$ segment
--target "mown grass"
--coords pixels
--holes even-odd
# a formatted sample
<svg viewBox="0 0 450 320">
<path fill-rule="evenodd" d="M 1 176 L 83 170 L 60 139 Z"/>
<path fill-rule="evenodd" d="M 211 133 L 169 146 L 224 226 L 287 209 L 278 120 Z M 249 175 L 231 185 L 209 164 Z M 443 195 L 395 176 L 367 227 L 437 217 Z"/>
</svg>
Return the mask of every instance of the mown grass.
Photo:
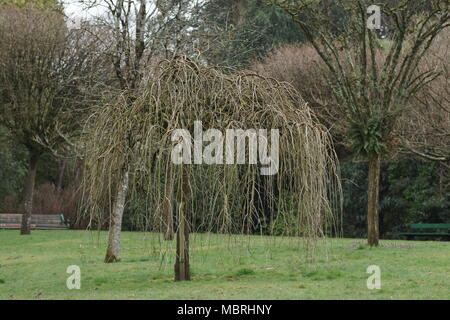
<svg viewBox="0 0 450 320">
<path fill-rule="evenodd" d="M 231 237 L 224 235 L 195 235 L 191 240 L 191 256 L 192 282 L 173 282 L 174 243 L 159 242 L 155 234 L 128 232 L 122 233 L 122 263 L 104 264 L 106 232 L 70 231 L 33 231 L 30 236 L 20 236 L 18 230 L 0 230 L 0 299 L 7 299 L 450 299 L 450 243 L 425 241 L 382 241 L 379 248 L 366 248 L 364 240 L 350 239 L 335 239 L 331 246 L 327 245 L 328 250 L 318 250 L 319 254 L 314 263 L 307 263 L 303 245 L 292 239 L 274 239 L 266 237 Z M 366 282 L 369 275 L 366 271 L 369 265 L 378 265 L 381 269 L 382 289 L 368 291 Z M 68 290 L 66 286 L 68 265 L 78 265 L 81 269 L 81 290 Z"/>
</svg>

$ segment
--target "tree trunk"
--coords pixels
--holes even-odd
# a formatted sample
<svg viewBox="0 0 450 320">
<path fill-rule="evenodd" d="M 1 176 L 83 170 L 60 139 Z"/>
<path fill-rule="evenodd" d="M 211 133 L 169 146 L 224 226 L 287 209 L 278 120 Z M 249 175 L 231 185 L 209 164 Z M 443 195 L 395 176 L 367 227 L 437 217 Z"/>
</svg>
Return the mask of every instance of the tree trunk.
<svg viewBox="0 0 450 320">
<path fill-rule="evenodd" d="M 173 209 L 172 205 L 173 189 L 173 185 L 172 164 L 168 162 L 167 167 L 165 186 L 164 212 L 164 220 L 163 224 L 164 240 L 173 240 L 174 233 L 173 226 Z"/>
<path fill-rule="evenodd" d="M 369 154 L 368 183 L 368 218 L 367 216 L 368 224 L 368 246 L 378 246 L 379 240 L 379 227 L 378 208 L 379 196 L 380 162 L 380 158 L 381 158 L 379 154 Z"/>
<path fill-rule="evenodd" d="M 181 185 L 181 190 L 178 203 L 178 224 L 177 237 L 176 260 L 174 268 L 175 270 L 175 281 L 183 281 L 190 280 L 189 259 L 189 226 L 188 222 L 189 208 L 189 199 L 188 170 L 186 165 L 184 165 L 183 169 Z"/>
<path fill-rule="evenodd" d="M 62 189 L 63 182 L 65 170 L 67 164 L 66 160 L 61 160 L 60 164 L 59 165 L 59 171 L 57 183 L 57 193 L 61 193 Z"/>
<path fill-rule="evenodd" d="M 129 179 L 129 175 L 128 171 L 123 174 L 122 181 L 118 189 L 117 196 L 110 221 L 109 233 L 108 244 L 107 250 L 105 258 L 105 263 L 119 262 L 121 260 L 120 253 L 120 239 L 122 223 L 122 219 L 124 210 L 126 197 L 128 188 Z"/>
<path fill-rule="evenodd" d="M 24 212 L 22 216 L 21 227 L 20 235 L 29 235 L 31 227 L 31 219 L 33 204 L 33 200 L 35 181 L 36 174 L 37 168 L 37 164 L 39 156 L 34 154 L 31 154 L 30 158 L 28 171 L 26 179 L 25 191 L 24 196 Z"/>
</svg>

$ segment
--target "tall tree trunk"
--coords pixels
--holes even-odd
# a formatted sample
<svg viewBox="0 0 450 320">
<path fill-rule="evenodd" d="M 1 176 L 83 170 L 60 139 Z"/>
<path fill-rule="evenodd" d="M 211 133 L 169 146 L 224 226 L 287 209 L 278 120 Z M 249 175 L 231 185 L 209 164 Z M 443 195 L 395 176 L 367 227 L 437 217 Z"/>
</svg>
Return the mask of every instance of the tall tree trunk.
<svg viewBox="0 0 450 320">
<path fill-rule="evenodd" d="M 127 170 L 123 175 L 121 183 L 118 188 L 117 196 L 110 221 L 109 233 L 108 244 L 107 250 L 105 258 L 105 263 L 119 262 L 121 260 L 120 253 L 120 240 L 122 224 L 122 220 L 125 204 L 129 181 L 129 174 Z"/>
<path fill-rule="evenodd" d="M 167 167 L 165 185 L 164 213 L 164 220 L 163 224 L 164 240 L 173 240 L 174 233 L 173 226 L 173 209 L 172 205 L 173 191 L 173 185 L 172 164 L 168 162 Z"/>
<path fill-rule="evenodd" d="M 29 235 L 31 227 L 31 218 L 33 206 L 33 199 L 35 182 L 37 167 L 39 156 L 32 153 L 30 157 L 29 166 L 26 181 L 24 197 L 24 212 L 22 216 L 20 235 Z"/>
<path fill-rule="evenodd" d="M 367 219 L 368 223 L 368 246 L 378 246 L 379 240 L 379 221 L 378 212 L 380 173 L 380 161 L 381 156 L 378 154 L 369 154 L 368 165 L 369 165 L 368 172 L 368 215 Z"/>
<path fill-rule="evenodd" d="M 187 166 L 183 164 L 182 173 L 182 178 L 178 204 L 178 224 L 177 237 L 176 260 L 174 268 L 175 270 L 175 281 L 183 281 L 190 280 L 189 259 L 189 210 L 189 197 L 190 193 L 189 188 L 189 174 Z"/>
</svg>

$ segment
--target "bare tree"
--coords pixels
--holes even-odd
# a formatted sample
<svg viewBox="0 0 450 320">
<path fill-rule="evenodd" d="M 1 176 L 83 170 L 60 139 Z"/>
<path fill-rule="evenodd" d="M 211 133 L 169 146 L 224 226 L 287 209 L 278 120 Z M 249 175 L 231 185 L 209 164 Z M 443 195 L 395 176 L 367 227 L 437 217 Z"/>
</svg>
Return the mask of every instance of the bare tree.
<svg viewBox="0 0 450 320">
<path fill-rule="evenodd" d="M 378 223 L 378 206 L 380 162 L 393 143 L 393 132 L 401 116 L 408 108 L 408 102 L 423 87 L 438 77 L 439 73 L 433 68 L 424 70 L 418 74 L 416 71 L 437 35 L 449 25 L 449 1 L 437 0 L 424 2 L 415 0 L 383 1 L 374 9 L 372 1 L 355 0 L 323 1 L 315 1 L 301 0 L 291 1 L 273 0 L 277 5 L 285 9 L 299 25 L 309 42 L 319 55 L 326 67 L 326 81 L 331 88 L 351 140 L 354 153 L 368 159 L 368 245 L 377 247 L 379 238 Z M 368 22 L 379 7 L 382 22 L 390 31 L 389 38 L 382 42 L 378 31 L 369 29 Z"/>
<path fill-rule="evenodd" d="M 143 185 L 147 186 L 143 201 L 150 210 L 146 213 L 147 227 L 149 231 L 160 232 L 162 218 L 167 214 L 161 205 L 169 192 L 174 194 L 176 211 L 177 241 L 175 272 L 175 280 L 189 280 L 189 234 L 199 232 L 217 232 L 233 234 L 249 234 L 256 228 L 260 229 L 265 214 L 256 207 L 253 187 L 257 184 L 262 167 L 255 165 L 242 165 L 240 161 L 224 163 L 224 148 L 218 146 L 213 153 L 221 158 L 210 165 L 191 165 L 191 159 L 184 163 L 173 162 L 174 137 L 179 142 L 189 137 L 179 139 L 173 135 L 177 128 L 194 129 L 198 119 L 208 128 L 220 128 L 222 132 L 231 129 L 267 127 L 275 128 L 277 138 L 271 137 L 271 149 L 279 149 L 280 159 L 276 175 L 266 176 L 274 183 L 273 190 L 284 190 L 279 192 L 268 192 L 268 202 L 277 202 L 271 220 L 265 220 L 268 225 L 281 224 L 286 235 L 297 236 L 301 242 L 304 238 L 309 258 L 313 257 L 316 240 L 336 232 L 341 192 L 336 170 L 336 159 L 328 131 L 319 123 L 296 91 L 288 84 L 253 74 L 238 73 L 224 74 L 230 69 L 218 69 L 201 66 L 181 57 L 159 63 L 157 75 L 150 78 L 131 106 L 125 98 L 114 101 L 92 115 L 87 124 L 89 149 L 94 151 L 86 156 L 87 169 L 84 176 L 84 193 L 92 218 L 103 214 L 103 203 L 111 201 L 110 187 L 126 183 L 118 173 L 124 162 L 131 159 L 130 183 L 129 189 L 132 197 L 135 190 Z M 127 141 L 131 134 L 131 138 L 140 142 L 139 148 L 129 149 Z M 167 189 L 167 179 L 171 180 L 174 185 Z M 157 235 L 155 240 L 159 242 L 162 237 Z M 268 227 L 270 234 L 274 228 Z M 123 203 L 123 198 L 116 201 Z"/>
<path fill-rule="evenodd" d="M 439 35 L 424 58 L 424 62 L 418 68 L 416 72 L 418 74 L 428 69 L 435 69 L 442 74 L 434 81 L 424 86 L 418 93 L 410 103 L 412 108 L 407 114 L 403 115 L 396 130 L 401 142 L 401 152 L 408 154 L 418 156 L 426 160 L 437 161 L 448 168 L 448 162 L 450 160 L 450 72 L 448 59 L 450 51 L 450 30 L 447 29 Z"/>
<path fill-rule="evenodd" d="M 152 76 L 148 70 L 154 61 L 161 57 L 169 58 L 178 54 L 192 51 L 189 35 L 194 21 L 200 7 L 199 1 L 179 0 L 164 1 L 154 0 L 79 0 L 86 8 L 101 7 L 104 13 L 96 17 L 93 23 L 109 31 L 111 35 L 110 42 L 104 44 L 107 48 L 104 52 L 112 65 L 118 86 L 128 101 L 128 105 L 132 104 L 135 94 L 141 85 L 145 74 Z M 126 203 L 130 168 L 130 159 L 124 161 L 120 174 L 122 183 L 117 185 L 115 204 L 111 211 L 108 246 L 105 258 L 105 263 L 121 261 L 120 250 L 120 234 L 122 226 L 122 218 Z M 171 199 L 167 199 L 165 203 L 167 215 L 166 224 L 166 238 L 169 240 L 173 239 L 172 213 Z M 128 139 L 129 143 L 128 148 L 132 149 L 136 146 Z M 100 37 L 97 41 L 105 41 Z"/>
<path fill-rule="evenodd" d="M 87 43 L 81 41 L 79 33 L 67 29 L 62 12 L 53 10 L 37 9 L 33 6 L 18 7 L 12 6 L 3 6 L 0 10 L 0 121 L 10 131 L 16 142 L 25 146 L 29 153 L 29 167 L 24 189 L 24 212 L 20 234 L 29 234 L 33 203 L 34 184 L 39 157 L 46 150 L 56 150 L 64 145 L 66 139 L 79 123 L 72 118 L 81 115 L 82 103 L 79 98 L 82 94 L 80 86 L 88 69 L 93 69 L 95 65 L 86 47 Z"/>
</svg>

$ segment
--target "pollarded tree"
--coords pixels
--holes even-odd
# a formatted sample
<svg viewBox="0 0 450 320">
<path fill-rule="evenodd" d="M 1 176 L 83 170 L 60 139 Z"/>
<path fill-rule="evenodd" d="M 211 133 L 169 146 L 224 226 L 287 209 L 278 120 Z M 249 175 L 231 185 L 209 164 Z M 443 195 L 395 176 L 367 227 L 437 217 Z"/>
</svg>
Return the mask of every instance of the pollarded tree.
<svg viewBox="0 0 450 320">
<path fill-rule="evenodd" d="M 380 161 L 392 144 L 394 130 L 402 114 L 408 111 L 408 102 L 421 88 L 435 79 L 440 73 L 432 68 L 428 68 L 417 74 L 417 69 L 437 35 L 449 25 L 449 2 L 445 0 L 422 1 L 418 0 L 404 0 L 382 1 L 374 7 L 373 1 L 355 0 L 323 1 L 297 0 L 292 1 L 273 0 L 275 3 L 290 13 L 318 54 L 326 67 L 324 74 L 337 102 L 338 113 L 342 116 L 342 123 L 346 125 L 347 136 L 351 139 L 354 153 L 367 159 L 369 164 L 368 187 L 368 245 L 377 247 L 379 238 L 378 225 L 378 203 L 380 168 Z M 378 30 L 385 26 L 388 30 L 388 39 L 380 40 Z"/>
<path fill-rule="evenodd" d="M 60 148 L 79 123 L 73 118 L 81 114 L 79 109 L 82 105 L 80 97 L 85 95 L 79 90 L 84 83 L 84 75 L 98 66 L 91 60 L 90 42 L 82 38 L 78 30 L 67 30 L 62 12 L 30 5 L 21 7 L 6 5 L 0 7 L 0 120 L 2 125 L 8 129 L 15 142 L 25 146 L 29 154 L 29 167 L 24 189 L 24 212 L 20 234 L 29 234 L 32 209 L 35 178 L 39 158 L 46 149 L 56 150 Z"/>
</svg>

